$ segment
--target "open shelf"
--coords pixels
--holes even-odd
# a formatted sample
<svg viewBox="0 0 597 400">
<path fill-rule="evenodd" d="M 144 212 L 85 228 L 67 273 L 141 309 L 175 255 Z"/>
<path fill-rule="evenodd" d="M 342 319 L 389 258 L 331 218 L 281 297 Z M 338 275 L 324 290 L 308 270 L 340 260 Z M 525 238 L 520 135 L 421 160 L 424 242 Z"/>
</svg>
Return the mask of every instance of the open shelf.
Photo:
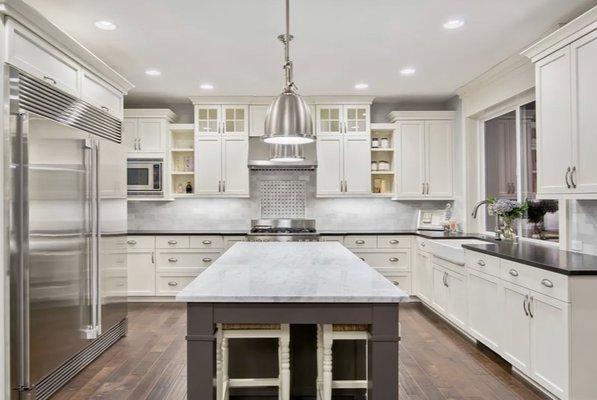
<svg viewBox="0 0 597 400">
<path fill-rule="evenodd" d="M 394 175 L 394 171 L 371 171 L 371 174 L 374 175 Z"/>
<path fill-rule="evenodd" d="M 392 148 L 372 148 L 371 151 L 374 152 L 392 152 L 395 150 Z"/>
<path fill-rule="evenodd" d="M 170 163 L 169 167 L 170 183 L 170 190 L 174 198 L 194 196 L 194 193 L 187 194 L 185 191 L 188 181 L 192 186 L 194 192 L 195 186 L 195 141 L 194 124 L 170 124 L 169 130 L 170 132 Z M 183 193 L 176 192 L 182 188 Z"/>
<path fill-rule="evenodd" d="M 396 138 L 395 133 L 396 124 L 381 124 L 377 123 L 371 125 L 371 163 L 388 163 L 389 170 L 371 170 L 371 192 L 374 197 L 392 197 L 394 192 L 395 182 L 394 176 L 395 162 L 395 142 Z"/>
</svg>

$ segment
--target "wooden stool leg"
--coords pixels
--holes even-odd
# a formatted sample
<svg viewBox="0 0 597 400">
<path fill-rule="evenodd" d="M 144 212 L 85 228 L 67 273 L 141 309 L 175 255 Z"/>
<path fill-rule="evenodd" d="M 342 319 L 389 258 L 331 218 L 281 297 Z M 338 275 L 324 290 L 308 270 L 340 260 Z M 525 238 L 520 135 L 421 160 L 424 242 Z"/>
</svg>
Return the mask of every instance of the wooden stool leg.
<svg viewBox="0 0 597 400">
<path fill-rule="evenodd" d="M 218 324 L 216 336 L 216 400 L 223 400 L 223 385 L 222 362 L 222 338 L 223 334 L 222 332 L 222 328 L 220 324 Z"/>
<path fill-rule="evenodd" d="M 332 400 L 332 355 L 333 333 L 333 326 L 328 324 L 323 326 L 323 345 L 322 358 L 323 380 L 323 400 Z"/>
<path fill-rule="evenodd" d="M 323 332 L 322 325 L 318 323 L 317 328 L 317 367 L 316 390 L 316 400 L 322 400 L 322 393 L 323 377 L 322 373 L 323 353 Z"/>
<path fill-rule="evenodd" d="M 279 340 L 280 368 L 280 386 L 279 391 L 281 400 L 290 400 L 290 351 L 289 347 L 290 343 L 290 332 L 289 325 L 283 324 L 281 327 L 281 336 Z"/>
</svg>

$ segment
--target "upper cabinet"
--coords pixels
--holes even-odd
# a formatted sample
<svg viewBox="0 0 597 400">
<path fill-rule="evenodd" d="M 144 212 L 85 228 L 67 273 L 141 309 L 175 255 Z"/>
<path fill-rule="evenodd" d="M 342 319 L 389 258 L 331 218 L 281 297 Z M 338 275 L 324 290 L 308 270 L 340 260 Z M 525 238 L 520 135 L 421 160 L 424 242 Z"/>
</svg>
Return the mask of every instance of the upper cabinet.
<svg viewBox="0 0 597 400">
<path fill-rule="evenodd" d="M 31 75 L 64 92 L 80 99 L 120 120 L 123 118 L 123 93 L 132 86 L 126 82 L 127 88 L 118 88 L 92 71 L 92 66 L 87 66 L 59 49 L 50 39 L 41 36 L 8 17 L 6 24 L 6 59 L 8 63 Z M 87 57 L 90 54 L 85 50 Z"/>
<path fill-rule="evenodd" d="M 176 115 L 170 109 L 128 109 L 124 111 L 123 134 L 123 142 L 128 148 L 129 157 L 137 158 L 142 157 L 154 158 L 152 157 L 164 158 L 167 150 L 167 141 L 168 125 L 175 119 Z"/>
<path fill-rule="evenodd" d="M 357 134 L 369 134 L 370 130 L 370 104 L 353 105 L 337 104 L 324 104 L 316 106 L 316 130 L 317 134 L 338 134 L 342 133 Z"/>
<path fill-rule="evenodd" d="M 391 112 L 389 118 L 397 124 L 396 133 L 398 137 L 397 162 L 399 168 L 396 172 L 396 199 L 451 199 L 453 195 L 453 128 L 454 111 L 418 111 L 414 112 Z"/>
<path fill-rule="evenodd" d="M 195 117 L 196 131 L 198 135 L 207 135 L 211 134 L 216 135 L 220 134 L 237 135 L 247 135 L 249 126 L 248 120 L 249 114 L 249 107 L 246 105 L 195 105 Z"/>
<path fill-rule="evenodd" d="M 592 10 L 532 46 L 523 53 L 535 62 L 537 109 L 537 137 L 538 155 L 537 164 L 538 196 L 550 198 L 597 199 L 597 158 L 594 153 L 597 146 L 597 98 L 594 94 L 597 90 L 597 76 L 594 72 L 597 68 L 597 11 Z"/>
</svg>

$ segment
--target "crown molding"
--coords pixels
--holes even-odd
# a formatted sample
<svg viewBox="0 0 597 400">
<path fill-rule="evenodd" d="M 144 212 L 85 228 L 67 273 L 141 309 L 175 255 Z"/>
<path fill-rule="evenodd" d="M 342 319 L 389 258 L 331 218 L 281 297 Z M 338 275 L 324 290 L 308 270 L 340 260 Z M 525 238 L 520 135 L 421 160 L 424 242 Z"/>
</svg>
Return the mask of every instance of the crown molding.
<svg viewBox="0 0 597 400">
<path fill-rule="evenodd" d="M 163 108 L 165 109 L 124 109 L 124 118 L 161 118 L 165 119 L 169 122 L 173 122 L 177 116 L 172 110 Z"/>
<path fill-rule="evenodd" d="M 392 111 L 387 115 L 387 119 L 394 123 L 399 121 L 412 120 L 452 120 L 456 118 L 456 111 Z"/>
</svg>

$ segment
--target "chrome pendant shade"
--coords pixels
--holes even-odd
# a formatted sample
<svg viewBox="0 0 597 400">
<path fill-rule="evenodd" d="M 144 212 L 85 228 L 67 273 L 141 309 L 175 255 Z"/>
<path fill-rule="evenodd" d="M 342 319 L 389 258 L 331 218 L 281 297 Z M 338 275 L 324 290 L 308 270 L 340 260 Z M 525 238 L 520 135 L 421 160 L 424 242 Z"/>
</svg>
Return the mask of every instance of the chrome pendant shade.
<svg viewBox="0 0 597 400">
<path fill-rule="evenodd" d="M 289 44 L 293 37 L 289 32 L 289 0 L 286 0 L 286 33 L 277 37 L 284 44 L 285 52 L 285 61 L 284 65 L 285 75 L 285 86 L 283 91 L 274 101 L 270 106 L 267 112 L 265 120 L 265 130 L 263 139 L 266 143 L 277 144 L 303 144 L 313 142 L 315 138 L 313 131 L 312 119 L 310 110 L 306 103 L 296 92 L 296 86 L 293 80 L 293 66 L 289 56 Z"/>
<path fill-rule="evenodd" d="M 304 153 L 302 145 L 292 145 L 276 144 L 272 146 L 272 151 L 270 159 L 271 161 L 284 162 L 297 162 L 304 161 L 305 159 Z"/>
</svg>

